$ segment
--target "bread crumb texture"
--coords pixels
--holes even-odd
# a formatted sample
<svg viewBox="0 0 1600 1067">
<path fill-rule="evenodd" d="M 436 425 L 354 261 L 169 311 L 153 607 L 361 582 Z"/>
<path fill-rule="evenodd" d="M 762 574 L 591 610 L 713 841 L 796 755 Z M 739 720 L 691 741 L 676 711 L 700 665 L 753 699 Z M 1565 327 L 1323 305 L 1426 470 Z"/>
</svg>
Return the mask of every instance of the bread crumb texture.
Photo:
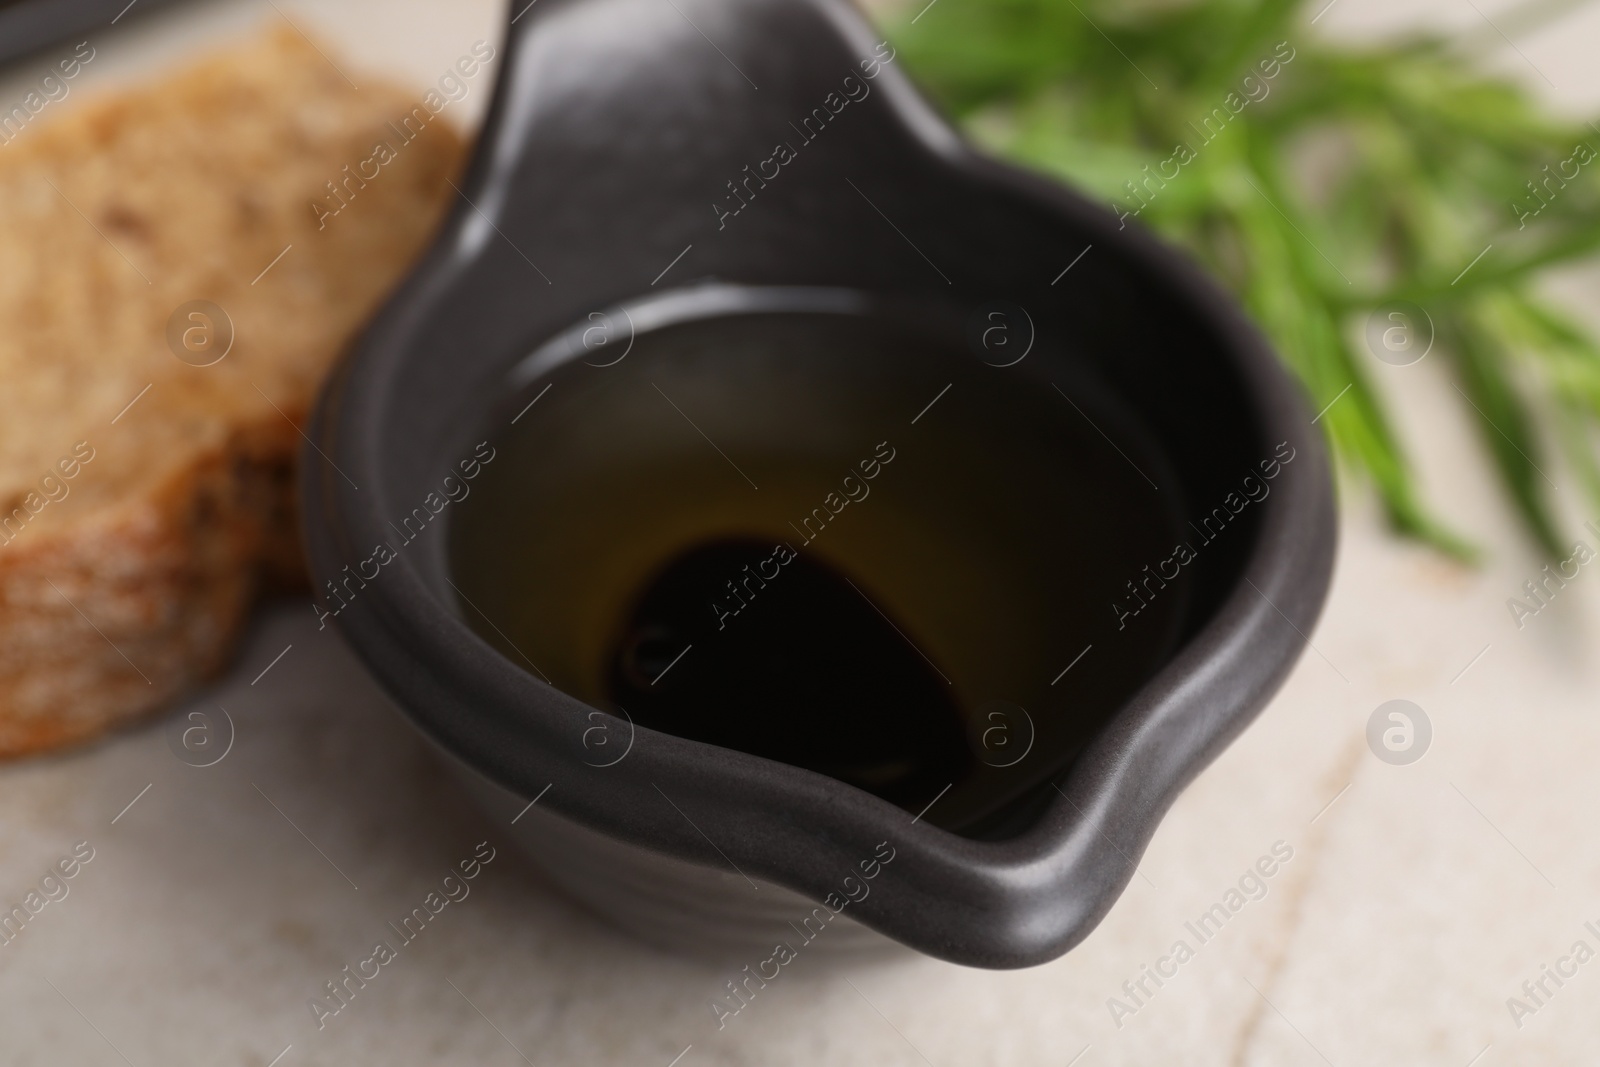
<svg viewBox="0 0 1600 1067">
<path fill-rule="evenodd" d="M 419 96 L 363 77 L 358 92 L 308 43 L 287 30 L 253 39 L 158 81 L 65 109 L 0 148 L 0 470 L 0 755 L 12 756 L 75 742 L 159 708 L 226 665 L 254 597 L 271 584 L 304 579 L 293 493 L 301 426 L 325 372 L 426 244 L 444 212 L 462 141 L 441 118 L 404 142 L 389 125 L 412 113 Z M 167 342 L 174 311 L 196 299 L 213 302 L 232 320 L 233 342 L 225 357 L 208 367 L 179 359 Z M 381 141 L 396 149 L 371 181 L 349 180 Z M 327 183 L 338 184 L 347 202 L 335 217 L 319 218 L 314 203 L 339 205 Z"/>
</svg>

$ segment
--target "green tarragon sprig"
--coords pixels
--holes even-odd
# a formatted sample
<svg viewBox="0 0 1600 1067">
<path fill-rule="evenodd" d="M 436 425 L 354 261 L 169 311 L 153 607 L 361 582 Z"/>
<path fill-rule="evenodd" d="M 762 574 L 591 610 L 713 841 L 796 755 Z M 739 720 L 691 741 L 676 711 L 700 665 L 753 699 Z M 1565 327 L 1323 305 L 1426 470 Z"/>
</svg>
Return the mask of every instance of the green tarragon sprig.
<svg viewBox="0 0 1600 1067">
<path fill-rule="evenodd" d="M 1600 502 L 1594 434 L 1600 419 L 1600 349 L 1586 331 L 1534 289 L 1539 273 L 1600 250 L 1600 127 L 1551 119 L 1517 87 L 1484 74 L 1466 49 L 1431 37 L 1363 47 L 1330 41 L 1311 25 L 1327 0 L 1193 0 L 1173 6 L 1129 5 L 1119 0 L 938 0 L 937 6 L 901 13 L 891 29 L 912 70 L 982 144 L 1064 179 L 1189 248 L 1231 287 L 1307 386 L 1344 465 L 1371 477 L 1395 526 L 1459 556 L 1471 556 L 1471 546 L 1437 520 L 1419 497 L 1411 467 L 1371 380 L 1377 362 L 1364 339 L 1369 319 L 1402 301 L 1422 308 L 1433 329 L 1435 358 L 1444 358 L 1521 517 L 1544 550 L 1564 555 L 1552 511 L 1546 452 L 1560 450 Z M 1570 0 L 1538 0 L 1495 21 L 1511 31 L 1559 12 Z"/>
</svg>

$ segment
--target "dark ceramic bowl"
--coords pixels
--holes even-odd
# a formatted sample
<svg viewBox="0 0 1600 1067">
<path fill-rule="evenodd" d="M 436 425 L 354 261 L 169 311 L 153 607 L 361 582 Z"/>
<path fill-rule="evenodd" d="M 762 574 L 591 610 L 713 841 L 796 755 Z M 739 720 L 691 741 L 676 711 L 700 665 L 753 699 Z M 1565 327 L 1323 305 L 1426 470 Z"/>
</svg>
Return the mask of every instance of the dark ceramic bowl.
<svg viewBox="0 0 1600 1067">
<path fill-rule="evenodd" d="M 842 0 L 542 0 L 512 22 L 493 108 L 455 208 L 437 241 L 326 386 L 303 458 L 306 529 L 315 584 L 340 583 L 474 450 L 489 412 L 505 404 L 515 368 L 598 310 L 655 307 L 643 294 L 691 305 L 722 293 L 851 292 L 889 301 L 975 307 L 999 298 L 1024 309 L 1038 337 L 1071 339 L 1032 358 L 1096 377 L 1149 431 L 1193 519 L 1222 503 L 1262 462 L 1295 450 L 1267 496 L 1242 511 L 1228 535 L 1186 567 L 1189 594 L 1175 647 L 1068 763 L 1017 800 L 1006 832 L 964 837 L 856 788 L 809 770 L 639 727 L 624 760 L 604 767 L 584 740 L 597 714 L 479 637 L 452 585 L 445 535 L 418 536 L 372 579 L 352 585 L 335 622 L 407 714 L 536 846 L 551 875 L 599 909 L 655 939 L 731 944 L 768 922 L 797 931 L 844 909 L 854 924 L 943 959 L 992 968 L 1049 961 L 1082 940 L 1109 910 L 1173 798 L 1259 711 L 1298 657 L 1327 592 L 1335 545 L 1334 511 L 1324 450 L 1301 397 L 1255 329 L 1190 262 L 1067 189 L 975 154 L 917 93 L 890 49 Z M 738 215 L 728 187 L 749 165 L 769 175 Z M 794 159 L 768 164 L 775 141 L 796 147 Z"/>
</svg>

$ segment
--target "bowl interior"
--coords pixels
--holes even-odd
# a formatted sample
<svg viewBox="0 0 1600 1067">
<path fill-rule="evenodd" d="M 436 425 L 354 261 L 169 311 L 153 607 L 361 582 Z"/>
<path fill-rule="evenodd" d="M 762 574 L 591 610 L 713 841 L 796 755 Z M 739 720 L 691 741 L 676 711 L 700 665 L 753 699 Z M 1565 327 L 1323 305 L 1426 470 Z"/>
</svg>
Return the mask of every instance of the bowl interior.
<svg viewBox="0 0 1600 1067">
<path fill-rule="evenodd" d="M 588 316 L 512 365 L 477 429 L 492 455 L 447 511 L 449 579 L 459 615 L 511 663 L 632 724 L 813 769 L 917 812 L 940 796 L 928 820 L 971 837 L 1003 836 L 1023 827 L 1042 792 L 1212 609 L 1198 575 L 1228 558 L 1218 547 L 1251 538 L 1249 507 L 1190 523 L 1192 491 L 1140 412 L 1111 388 L 1068 333 L 1041 335 L 1017 305 L 903 299 L 851 290 L 709 284 L 633 300 Z"/>
</svg>

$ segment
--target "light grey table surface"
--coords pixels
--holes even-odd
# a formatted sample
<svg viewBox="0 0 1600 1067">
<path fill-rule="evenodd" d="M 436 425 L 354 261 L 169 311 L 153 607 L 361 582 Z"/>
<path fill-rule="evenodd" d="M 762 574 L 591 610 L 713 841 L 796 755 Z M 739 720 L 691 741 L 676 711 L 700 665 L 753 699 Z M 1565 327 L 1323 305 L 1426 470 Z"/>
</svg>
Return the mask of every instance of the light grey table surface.
<svg viewBox="0 0 1600 1067">
<path fill-rule="evenodd" d="M 1377 372 L 1440 510 L 1491 548 L 1486 566 L 1468 571 L 1387 535 L 1360 486 L 1347 486 L 1340 561 L 1329 606 L 1292 678 L 1257 723 L 1187 790 L 1161 828 L 1123 899 L 1083 946 L 1052 965 L 993 974 L 906 955 L 852 965 L 804 957 L 721 1031 L 709 1008 L 727 969 L 671 957 L 617 935 L 544 886 L 507 846 L 505 826 L 473 809 L 332 633 L 317 631 L 309 606 L 287 603 L 262 612 L 233 673 L 185 707 L 227 710 L 237 728 L 233 749 L 215 767 L 190 768 L 169 752 L 170 717 L 77 752 L 0 766 L 0 903 L 17 903 L 81 840 L 94 855 L 0 956 L 0 1061 L 12 1064 L 539 1064 L 820 1064 L 1309 1064 L 1497 1065 L 1594 1062 L 1600 962 L 1586 963 L 1530 1015 L 1514 1020 L 1506 1003 L 1580 940 L 1599 950 L 1600 840 L 1591 829 L 1600 794 L 1600 568 L 1586 568 L 1555 604 L 1519 631 L 1504 604 L 1538 569 L 1486 473 L 1489 463 L 1439 360 Z M 478 38 L 498 39 L 499 4 L 278 1 L 187 5 L 107 33 L 81 91 L 139 78 L 258 25 L 288 17 L 332 44 L 341 60 L 424 86 Z M 1600 106 L 1600 13 L 1586 10 L 1488 60 L 1567 109 Z M 493 862 L 339 1014 L 319 1026 L 307 1002 L 437 887 L 445 872 L 486 839 L 499 849 Z M 1157 959 L 1277 841 L 1294 853 L 1252 901 L 1131 1014 L 1115 1018 L 1107 1003 Z M 1475 33 L 1504 6 L 1449 0 L 1337 0 L 1313 32 L 1361 35 L 1426 24 Z M 1425 708 L 1436 735 L 1420 763 L 1392 767 L 1373 757 L 1364 734 L 1374 708 L 1398 697 Z M 1549 471 L 1571 505 L 1565 529 L 1595 547 L 1573 478 Z M 1576 301 L 1594 303 L 1595 279 L 1575 274 L 1561 284 Z M 0 99 L 30 76 L 16 69 L 0 79 Z M 477 93 L 461 113 L 477 119 L 487 94 Z"/>
</svg>

